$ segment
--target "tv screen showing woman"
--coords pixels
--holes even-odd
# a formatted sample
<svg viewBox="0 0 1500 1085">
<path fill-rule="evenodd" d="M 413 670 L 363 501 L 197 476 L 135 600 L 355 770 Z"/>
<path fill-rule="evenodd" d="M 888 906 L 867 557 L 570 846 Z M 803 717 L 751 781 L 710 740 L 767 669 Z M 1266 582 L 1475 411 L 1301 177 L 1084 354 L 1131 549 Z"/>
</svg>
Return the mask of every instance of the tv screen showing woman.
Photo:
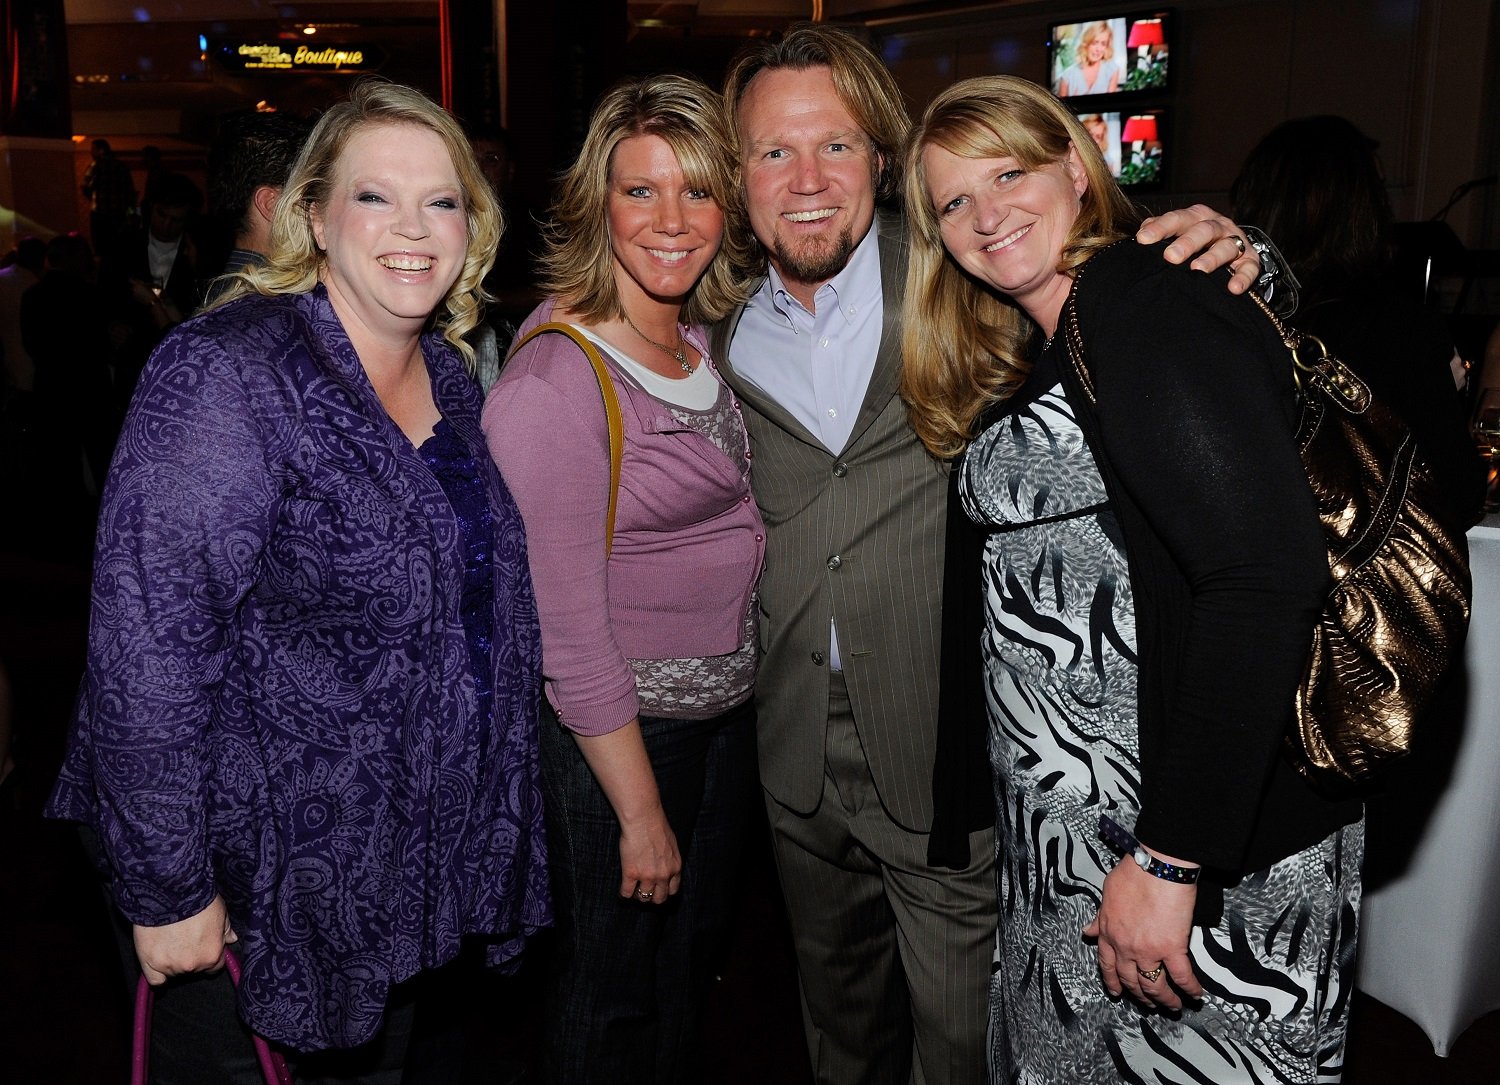
<svg viewBox="0 0 1500 1085">
<path fill-rule="evenodd" d="M 1053 25 L 1050 36 L 1050 88 L 1060 98 L 1070 98 L 1167 89 L 1168 77 L 1170 11 L 1151 11 L 1083 22 Z"/>
</svg>

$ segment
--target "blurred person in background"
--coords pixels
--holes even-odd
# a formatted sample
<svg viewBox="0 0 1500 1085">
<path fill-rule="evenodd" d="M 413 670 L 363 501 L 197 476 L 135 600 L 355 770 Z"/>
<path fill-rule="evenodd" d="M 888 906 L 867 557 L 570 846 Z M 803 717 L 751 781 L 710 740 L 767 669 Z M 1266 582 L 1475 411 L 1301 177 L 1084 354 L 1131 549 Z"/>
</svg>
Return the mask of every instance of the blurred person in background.
<svg viewBox="0 0 1500 1085">
<path fill-rule="evenodd" d="M 38 495 L 48 501 L 72 505 L 83 495 L 96 500 L 102 488 L 121 419 L 111 366 L 113 355 L 104 297 L 97 281 L 94 256 L 86 238 L 76 232 L 56 236 L 46 244 L 46 269 L 41 279 L 22 296 L 20 312 L 21 338 L 35 367 L 34 396 L 38 459 L 32 470 L 57 488 L 49 494 L 46 487 L 39 487 Z"/>
<path fill-rule="evenodd" d="M 129 400 L 146 359 L 170 329 L 180 323 L 197 309 L 201 289 L 197 247 L 191 229 L 202 206 L 202 193 L 187 176 L 170 173 L 161 179 L 146 218 L 123 229 L 111 251 L 101 254 L 100 281 L 110 306 L 116 350 L 116 385 L 122 408 Z"/>
<path fill-rule="evenodd" d="M 536 287 L 542 243 L 540 224 L 543 215 L 527 201 L 516 185 L 517 164 L 510 135 L 504 128 L 496 127 L 471 131 L 471 142 L 483 172 L 502 207 L 508 227 L 484 286 L 492 298 L 486 306 L 484 322 L 476 329 L 473 341 L 477 354 L 476 374 L 486 392 L 493 383 L 519 325 L 542 299 Z"/>
<path fill-rule="evenodd" d="M 219 232 L 232 240 L 232 247 L 224 259 L 203 270 L 221 276 L 211 284 L 206 302 L 211 305 L 230 284 L 224 277 L 264 263 L 270 247 L 271 228 L 276 204 L 312 124 L 284 112 L 256 112 L 225 118 L 210 151 L 207 164 L 209 216 Z"/>
<path fill-rule="evenodd" d="M 137 194 L 129 169 L 117 158 L 108 140 L 95 138 L 91 144 L 91 163 L 85 172 L 82 184 L 83 195 L 90 203 L 90 236 L 95 252 L 103 258 L 108 255 L 122 230 L 136 212 Z"/>
<path fill-rule="evenodd" d="M 0 386 L 0 413 L 4 414 L 8 425 L 16 425 L 27 412 L 34 381 L 34 364 L 22 341 L 20 321 L 21 299 L 25 292 L 39 281 L 45 266 L 46 243 L 36 236 L 28 235 L 19 239 L 9 261 L 0 270 L 0 363 L 3 367 L 3 382 Z"/>
<path fill-rule="evenodd" d="M 143 179 L 141 189 L 139 213 L 142 218 L 149 217 L 150 208 L 157 198 L 162 180 L 171 172 L 166 168 L 161 148 L 155 145 L 148 144 L 141 147 L 140 153 L 143 171 Z"/>
<path fill-rule="evenodd" d="M 1274 239 L 1302 286 L 1301 301 L 1289 324 L 1320 339 L 1413 428 L 1422 452 L 1444 486 L 1453 521 L 1466 527 L 1478 520 L 1485 487 L 1484 468 L 1468 432 L 1465 370 L 1442 318 L 1397 289 L 1392 271 L 1392 213 L 1375 142 L 1342 116 L 1316 116 L 1284 121 L 1252 149 L 1230 190 L 1236 220 L 1257 225 Z"/>
</svg>

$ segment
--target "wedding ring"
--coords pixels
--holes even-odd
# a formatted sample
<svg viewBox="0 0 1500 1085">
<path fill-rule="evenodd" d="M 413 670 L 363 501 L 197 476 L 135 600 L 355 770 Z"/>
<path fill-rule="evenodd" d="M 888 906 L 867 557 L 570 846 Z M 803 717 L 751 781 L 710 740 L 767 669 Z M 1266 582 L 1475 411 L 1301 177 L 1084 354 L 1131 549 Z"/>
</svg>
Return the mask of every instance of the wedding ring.
<svg viewBox="0 0 1500 1085">
<path fill-rule="evenodd" d="M 1150 981 L 1156 981 L 1161 975 L 1164 969 L 1164 962 L 1150 970 L 1142 970 L 1137 965 L 1137 971 L 1141 976 Z"/>
<path fill-rule="evenodd" d="M 654 897 L 654 891 L 645 891 L 638 888 L 635 891 L 635 895 L 639 901 L 651 901 Z"/>
<path fill-rule="evenodd" d="M 1229 235 L 1229 239 L 1234 243 L 1240 255 L 1242 256 L 1246 253 L 1247 249 L 1245 240 L 1240 235 Z"/>
</svg>

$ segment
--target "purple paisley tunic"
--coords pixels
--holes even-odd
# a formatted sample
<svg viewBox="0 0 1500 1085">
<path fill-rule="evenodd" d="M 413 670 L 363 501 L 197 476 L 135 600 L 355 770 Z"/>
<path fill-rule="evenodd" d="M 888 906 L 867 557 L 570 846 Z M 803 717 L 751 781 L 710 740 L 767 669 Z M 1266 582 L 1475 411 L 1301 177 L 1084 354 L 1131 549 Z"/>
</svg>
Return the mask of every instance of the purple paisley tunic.
<svg viewBox="0 0 1500 1085">
<path fill-rule="evenodd" d="M 417 451 L 384 412 L 321 286 L 304 295 L 244 299 L 180 325 L 156 351 L 132 403 L 103 498 L 95 559 L 88 663 L 68 755 L 48 813 L 92 825 L 104 849 L 115 899 L 129 921 L 156 926 L 196 914 L 219 892 L 227 902 L 245 967 L 240 1010 L 257 1032 L 303 1051 L 361 1044 L 379 1029 L 389 986 L 453 958 L 465 933 L 491 936 L 491 964 L 514 963 L 527 934 L 551 921 L 537 764 L 539 635 L 521 518 L 478 433 L 479 395 L 456 353 L 435 334 L 422 339 L 442 424 L 442 448 Z M 452 492 L 467 460 L 467 493 L 451 503 L 437 469 Z"/>
</svg>

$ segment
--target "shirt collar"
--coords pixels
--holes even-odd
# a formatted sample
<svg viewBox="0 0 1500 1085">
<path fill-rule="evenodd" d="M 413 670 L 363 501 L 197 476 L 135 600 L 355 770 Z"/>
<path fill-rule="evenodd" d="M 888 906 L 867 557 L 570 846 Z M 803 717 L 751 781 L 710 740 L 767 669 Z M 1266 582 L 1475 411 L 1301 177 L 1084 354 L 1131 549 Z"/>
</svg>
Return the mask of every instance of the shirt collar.
<svg viewBox="0 0 1500 1085">
<path fill-rule="evenodd" d="M 815 293 L 819 311 L 823 311 L 825 298 L 830 300 L 847 322 L 853 323 L 858 312 L 880 299 L 881 285 L 877 220 L 873 220 L 870 227 L 851 255 L 844 268 Z M 763 294 L 773 310 L 783 319 L 791 324 L 791 307 L 805 310 L 801 303 L 786 290 L 784 281 L 773 264 L 768 264 L 768 275 L 757 294 Z"/>
</svg>

